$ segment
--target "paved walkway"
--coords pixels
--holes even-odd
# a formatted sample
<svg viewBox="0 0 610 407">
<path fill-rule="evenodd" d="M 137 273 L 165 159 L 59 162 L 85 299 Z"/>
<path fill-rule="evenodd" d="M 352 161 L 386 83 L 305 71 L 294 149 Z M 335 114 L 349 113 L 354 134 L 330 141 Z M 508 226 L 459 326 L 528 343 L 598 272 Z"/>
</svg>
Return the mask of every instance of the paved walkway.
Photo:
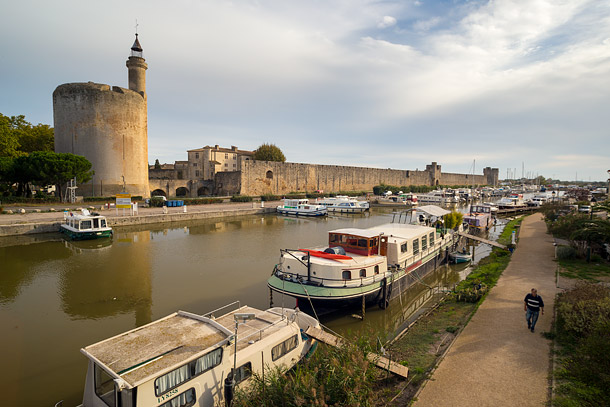
<svg viewBox="0 0 610 407">
<path fill-rule="evenodd" d="M 544 406 L 548 396 L 548 383 L 550 342 L 541 336 L 540 332 L 550 330 L 555 294 L 555 270 L 553 240 L 546 232 L 546 227 L 539 213 L 526 217 L 521 226 L 519 243 L 509 265 L 469 323 L 458 337 L 446 356 L 418 396 L 415 407 L 440 406 Z M 535 286 L 545 302 L 545 316 L 540 315 L 534 335 L 527 329 L 523 307 L 525 296 Z"/>
</svg>

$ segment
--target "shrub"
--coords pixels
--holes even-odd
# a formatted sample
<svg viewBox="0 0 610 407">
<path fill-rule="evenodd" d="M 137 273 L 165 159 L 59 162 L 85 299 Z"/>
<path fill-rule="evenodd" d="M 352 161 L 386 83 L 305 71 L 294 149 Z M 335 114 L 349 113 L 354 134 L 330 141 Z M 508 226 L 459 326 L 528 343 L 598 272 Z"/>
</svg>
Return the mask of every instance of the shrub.
<svg viewBox="0 0 610 407">
<path fill-rule="evenodd" d="M 254 199 L 250 196 L 235 195 L 230 198 L 231 202 L 250 202 Z"/>
<path fill-rule="evenodd" d="M 264 381 L 260 375 L 254 375 L 249 386 L 237 390 L 233 406 L 255 406 L 263 405 L 268 407 L 281 406 L 372 406 L 374 402 L 373 388 L 375 369 L 366 358 L 366 353 L 371 350 L 367 341 L 358 339 L 355 345 L 351 344 L 336 348 L 323 345 L 319 345 L 317 350 L 308 361 L 299 364 L 287 375 L 278 370 L 265 371 Z"/>
<path fill-rule="evenodd" d="M 281 200 L 281 196 L 277 195 L 269 194 L 264 194 L 266 195 L 261 195 L 261 201 L 274 201 Z"/>
<path fill-rule="evenodd" d="M 573 247 L 567 246 L 561 245 L 563 246 L 558 246 L 556 251 L 558 259 L 563 260 L 573 259 L 577 257 L 577 252 Z"/>
</svg>

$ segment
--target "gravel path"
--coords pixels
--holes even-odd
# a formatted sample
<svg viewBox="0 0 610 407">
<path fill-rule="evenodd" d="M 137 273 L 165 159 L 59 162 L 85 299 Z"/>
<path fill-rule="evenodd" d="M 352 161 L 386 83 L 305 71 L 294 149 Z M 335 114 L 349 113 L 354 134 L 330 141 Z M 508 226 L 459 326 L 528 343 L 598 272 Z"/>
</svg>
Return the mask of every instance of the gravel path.
<svg viewBox="0 0 610 407">
<path fill-rule="evenodd" d="M 548 386 L 550 342 L 539 333 L 550 330 L 556 290 L 553 239 L 546 232 L 546 227 L 539 213 L 525 218 L 521 227 L 519 243 L 509 265 L 487 297 L 453 345 L 417 398 L 416 407 L 439 406 L 544 406 L 547 401 L 549 392 Z M 545 302 L 545 314 L 539 317 L 535 334 L 527 329 L 523 307 L 525 295 L 535 286 Z"/>
</svg>

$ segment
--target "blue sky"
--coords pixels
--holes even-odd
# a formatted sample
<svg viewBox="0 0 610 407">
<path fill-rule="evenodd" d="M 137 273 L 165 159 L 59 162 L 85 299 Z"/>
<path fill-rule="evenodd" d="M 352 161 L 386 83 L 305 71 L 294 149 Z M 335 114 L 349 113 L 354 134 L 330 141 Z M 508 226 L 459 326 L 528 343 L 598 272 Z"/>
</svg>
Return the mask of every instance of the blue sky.
<svg viewBox="0 0 610 407">
<path fill-rule="evenodd" d="M 149 161 L 171 162 L 186 159 L 186 150 L 216 144 L 253 150 L 263 142 L 275 143 L 284 151 L 287 161 L 419 170 L 434 160 L 447 172 L 471 172 L 474 159 L 477 174 L 486 166 L 498 167 L 503 179 L 509 170 L 520 177 L 522 173 L 572 180 L 605 180 L 610 166 L 610 0 L 388 1 L 344 0 L 332 1 L 118 1 L 92 2 L 71 0 L 45 1 L 24 0 L 4 4 L 0 36 L 0 112 L 6 115 L 24 114 L 29 122 L 52 124 L 52 91 L 62 83 L 91 81 L 127 87 L 126 59 L 133 42 L 135 18 L 148 67 L 147 86 L 149 109 Z"/>
</svg>

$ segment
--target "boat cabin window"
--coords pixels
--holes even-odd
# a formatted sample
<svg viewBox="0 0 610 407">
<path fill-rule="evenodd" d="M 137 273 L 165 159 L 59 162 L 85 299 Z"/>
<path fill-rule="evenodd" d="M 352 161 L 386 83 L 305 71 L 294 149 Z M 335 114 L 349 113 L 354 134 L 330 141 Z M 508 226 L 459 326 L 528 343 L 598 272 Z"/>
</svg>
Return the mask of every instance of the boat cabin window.
<svg viewBox="0 0 610 407">
<path fill-rule="evenodd" d="M 360 269 L 360 276 L 361 278 L 365 278 L 366 276 L 366 269 Z"/>
<path fill-rule="evenodd" d="M 329 246 L 341 246 L 347 251 L 355 252 L 360 254 L 369 255 L 377 252 L 379 243 L 378 237 L 366 238 L 357 236 L 340 234 L 336 233 L 331 233 L 329 236 Z"/>
<path fill-rule="evenodd" d="M 91 220 L 82 220 L 84 221 L 80 221 L 80 225 L 79 229 L 91 229 L 92 224 Z"/>
<path fill-rule="evenodd" d="M 414 241 L 413 239 L 413 254 L 418 254 L 419 252 L 419 239 L 415 239 Z"/>
<path fill-rule="evenodd" d="M 431 232 L 429 235 L 429 240 L 430 246 L 433 246 L 435 241 L 435 232 Z"/>
<path fill-rule="evenodd" d="M 422 236 L 421 239 L 421 244 L 422 250 L 426 250 L 427 248 L 427 236 Z"/>
<path fill-rule="evenodd" d="M 104 370 L 95 363 L 94 373 L 95 389 L 95 393 L 104 403 L 110 407 L 116 407 L 115 394 L 115 388 L 113 378 Z"/>
<path fill-rule="evenodd" d="M 98 227 L 99 229 L 99 219 L 97 218 L 93 218 L 93 228 L 97 229 Z"/>
<path fill-rule="evenodd" d="M 342 273 L 342 279 L 345 280 L 351 280 L 351 271 L 349 270 L 343 270 Z"/>
<path fill-rule="evenodd" d="M 102 228 L 106 227 L 106 220 L 104 219 L 100 219 L 100 227 Z"/>
<path fill-rule="evenodd" d="M 159 407 L 190 407 L 195 405 L 196 399 L 196 393 L 194 388 L 191 388 L 186 391 L 158 406 Z M 163 400 L 158 399 L 158 402 Z"/>
<path fill-rule="evenodd" d="M 235 378 L 236 384 L 248 379 L 248 378 L 252 376 L 252 366 L 251 362 L 247 362 L 247 363 L 237 368 Z"/>
<path fill-rule="evenodd" d="M 375 265 L 374 269 L 374 273 L 377 274 L 379 274 L 379 265 Z"/>
<path fill-rule="evenodd" d="M 275 361 L 288 353 L 296 348 L 298 344 L 298 339 L 297 335 L 293 335 L 293 336 L 289 338 L 281 343 L 273 347 L 271 351 L 272 361 Z"/>
<path fill-rule="evenodd" d="M 400 247 L 401 247 L 401 253 L 406 253 L 408 250 L 408 244 L 409 243 L 405 242 L 403 243 L 402 243 Z"/>
<path fill-rule="evenodd" d="M 180 367 L 160 377 L 155 380 L 155 395 L 158 397 L 170 390 L 182 384 L 220 364 L 222 360 L 222 348 L 218 348 L 203 356 Z"/>
</svg>

